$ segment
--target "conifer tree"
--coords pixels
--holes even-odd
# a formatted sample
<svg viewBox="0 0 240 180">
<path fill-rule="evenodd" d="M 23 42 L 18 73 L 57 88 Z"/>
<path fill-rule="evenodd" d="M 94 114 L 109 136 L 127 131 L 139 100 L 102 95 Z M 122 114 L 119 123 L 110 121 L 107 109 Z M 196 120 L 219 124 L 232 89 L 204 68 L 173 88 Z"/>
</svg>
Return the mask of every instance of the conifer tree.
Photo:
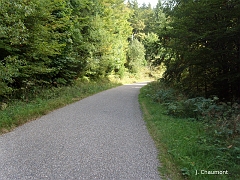
<svg viewBox="0 0 240 180">
<path fill-rule="evenodd" d="M 175 84 L 179 84 L 183 89 L 207 96 L 214 94 L 219 96 L 222 99 L 229 99 L 240 96 L 239 91 L 240 86 L 239 85 L 240 80 L 239 77 L 239 37 L 240 27 L 239 23 L 240 11 L 239 1 L 237 0 L 230 1 L 224 0 L 209 0 L 205 1 L 174 1 L 167 10 L 169 16 L 171 16 L 171 27 L 173 28 L 168 31 L 169 35 L 169 40 L 167 45 L 173 52 L 171 59 L 167 59 L 165 62 L 167 69 L 165 75 L 165 79 Z"/>
</svg>

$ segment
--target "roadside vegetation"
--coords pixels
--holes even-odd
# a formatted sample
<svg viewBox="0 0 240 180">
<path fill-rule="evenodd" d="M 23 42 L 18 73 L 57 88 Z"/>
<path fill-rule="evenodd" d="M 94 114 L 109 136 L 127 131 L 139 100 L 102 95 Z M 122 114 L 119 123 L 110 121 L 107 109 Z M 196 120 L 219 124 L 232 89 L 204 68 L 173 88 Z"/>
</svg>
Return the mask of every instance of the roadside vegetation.
<svg viewBox="0 0 240 180">
<path fill-rule="evenodd" d="M 181 0 L 171 0 L 159 1 L 152 15 L 150 12 L 146 22 L 144 19 L 147 13 L 142 14 L 144 23 L 151 33 L 143 41 L 145 46 L 147 58 L 146 59 L 150 58 L 152 66 L 162 64 L 165 68 L 161 81 L 156 82 L 144 87 L 141 91 L 140 99 L 147 123 L 151 133 L 159 149 L 160 159 L 162 166 L 160 169 L 173 179 L 233 179 L 231 180 L 240 179 L 240 79 L 240 25 L 239 21 L 240 13 L 240 4 L 239 0 L 207 0 L 203 1 Z M 202 174 L 200 170 L 213 171 L 228 171 L 228 175 L 210 175 Z M 143 36 L 139 32 L 137 36 L 140 41 Z M 134 30 L 137 32 L 141 31 L 140 26 Z M 200 174 L 196 175 L 196 170 Z M 142 10 L 137 14 L 141 14 Z"/>
<path fill-rule="evenodd" d="M 120 83 L 114 83 L 107 80 L 101 80 L 89 82 L 87 81 L 81 81 L 77 81 L 71 86 L 54 87 L 45 89 L 37 89 L 33 92 L 28 92 L 21 97 L 23 98 L 13 100 L 6 103 L 1 103 L 0 118 L 0 134 L 5 133 L 10 131 L 16 127 L 21 125 L 27 122 L 35 119 L 50 112 L 55 109 L 59 108 L 82 99 L 86 97 L 107 89 L 120 85 Z"/>
<path fill-rule="evenodd" d="M 75 80 L 73 84 L 68 86 L 65 86 L 41 88 L 37 87 L 33 89 L 25 90 L 19 98 L 19 95 L 11 96 L 11 99 L 5 101 L 0 103 L 0 135 L 6 133 L 23 124 L 30 121 L 49 113 L 54 110 L 75 102 L 92 95 L 108 89 L 116 87 L 123 84 L 127 84 L 136 82 L 150 80 L 151 82 L 154 78 L 149 77 L 149 72 L 147 69 L 143 69 L 141 74 L 135 74 L 127 73 L 124 78 L 121 79 L 115 76 L 111 76 L 107 79 L 90 80 L 86 77 L 81 79 Z"/>
<path fill-rule="evenodd" d="M 240 111 L 240 106 L 236 103 L 228 103 L 220 102 L 216 96 L 208 99 L 202 97 L 190 98 L 173 88 L 165 86 L 163 82 L 157 81 L 150 84 L 142 88 L 139 98 L 147 125 L 159 151 L 159 159 L 161 163 L 160 172 L 167 178 L 179 180 L 180 179 L 208 180 L 215 179 L 230 180 L 240 179 L 240 119 L 239 115 Z M 215 175 L 201 174 L 201 170 L 212 171 L 227 171 L 227 175 Z M 199 174 L 196 176 L 196 169 Z"/>
</svg>

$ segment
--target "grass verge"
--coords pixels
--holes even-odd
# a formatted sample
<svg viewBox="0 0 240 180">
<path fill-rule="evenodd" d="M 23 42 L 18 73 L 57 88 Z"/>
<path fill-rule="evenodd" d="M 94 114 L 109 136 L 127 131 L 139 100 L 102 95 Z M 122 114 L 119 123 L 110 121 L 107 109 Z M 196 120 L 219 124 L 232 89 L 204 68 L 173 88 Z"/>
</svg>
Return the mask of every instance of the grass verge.
<svg viewBox="0 0 240 180">
<path fill-rule="evenodd" d="M 115 83 L 107 81 L 103 81 L 91 82 L 87 82 L 77 81 L 74 85 L 66 87 L 61 87 L 48 89 L 44 90 L 39 94 L 30 100 L 24 101 L 16 100 L 4 105 L 0 111 L 0 134 L 8 132 L 14 129 L 14 128 L 48 113 L 53 110 L 82 99 L 86 97 L 107 89 L 120 85 L 120 83 Z"/>
<path fill-rule="evenodd" d="M 231 160 L 226 151 L 225 154 L 221 152 L 208 142 L 209 137 L 205 130 L 206 125 L 202 122 L 196 121 L 192 119 L 174 117 L 167 115 L 165 106 L 157 102 L 154 102 L 152 98 L 155 92 L 153 83 L 150 84 L 142 88 L 139 97 L 139 101 L 141 105 L 146 123 L 150 133 L 154 140 L 159 153 L 159 160 L 161 164 L 159 171 L 163 179 L 181 180 L 181 179 L 204 180 L 213 180 L 217 179 L 222 180 L 234 180 L 240 177 L 238 173 L 239 166 L 235 164 L 236 160 Z M 206 174 L 206 171 L 210 173 L 222 173 L 227 170 L 227 174 Z M 214 171 L 220 171 L 218 172 L 212 172 Z M 229 159 L 225 158 L 229 157 Z"/>
</svg>

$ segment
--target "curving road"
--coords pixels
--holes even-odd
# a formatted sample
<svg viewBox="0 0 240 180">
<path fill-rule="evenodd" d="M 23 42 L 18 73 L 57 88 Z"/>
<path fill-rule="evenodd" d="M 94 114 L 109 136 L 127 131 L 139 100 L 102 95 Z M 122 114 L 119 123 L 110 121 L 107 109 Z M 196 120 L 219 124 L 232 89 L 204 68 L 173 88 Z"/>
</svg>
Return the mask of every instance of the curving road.
<svg viewBox="0 0 240 180">
<path fill-rule="evenodd" d="M 105 179 L 128 180 L 142 180 L 160 179 L 157 169 L 159 165 L 157 158 L 157 151 L 153 141 L 149 135 L 142 117 L 138 101 L 139 89 L 146 83 L 137 83 L 130 85 L 125 85 L 102 92 L 52 112 L 34 121 L 28 123 L 16 129 L 12 132 L 0 136 L 0 180 L 24 180 L 33 179 L 68 180 L 72 179 L 77 180 Z"/>
</svg>

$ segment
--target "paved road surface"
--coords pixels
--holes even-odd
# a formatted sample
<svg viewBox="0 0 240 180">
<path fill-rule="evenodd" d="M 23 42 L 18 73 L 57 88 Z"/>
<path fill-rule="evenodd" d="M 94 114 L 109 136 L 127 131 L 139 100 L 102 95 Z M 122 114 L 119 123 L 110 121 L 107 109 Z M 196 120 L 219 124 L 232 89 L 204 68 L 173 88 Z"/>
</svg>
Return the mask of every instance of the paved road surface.
<svg viewBox="0 0 240 180">
<path fill-rule="evenodd" d="M 52 112 L 36 120 L 26 124 L 16 129 L 12 132 L 0 136 L 0 180 L 21 180 L 34 179 L 38 180 L 43 179 L 60 180 L 81 179 L 79 180 L 90 179 L 110 179 L 142 180 L 159 179 L 157 168 L 159 164 L 157 160 L 157 151 L 152 140 L 147 131 L 138 103 L 138 99 L 139 89 L 145 84 L 138 83 L 131 85 L 125 85 L 102 92 L 65 107 Z"/>
</svg>

